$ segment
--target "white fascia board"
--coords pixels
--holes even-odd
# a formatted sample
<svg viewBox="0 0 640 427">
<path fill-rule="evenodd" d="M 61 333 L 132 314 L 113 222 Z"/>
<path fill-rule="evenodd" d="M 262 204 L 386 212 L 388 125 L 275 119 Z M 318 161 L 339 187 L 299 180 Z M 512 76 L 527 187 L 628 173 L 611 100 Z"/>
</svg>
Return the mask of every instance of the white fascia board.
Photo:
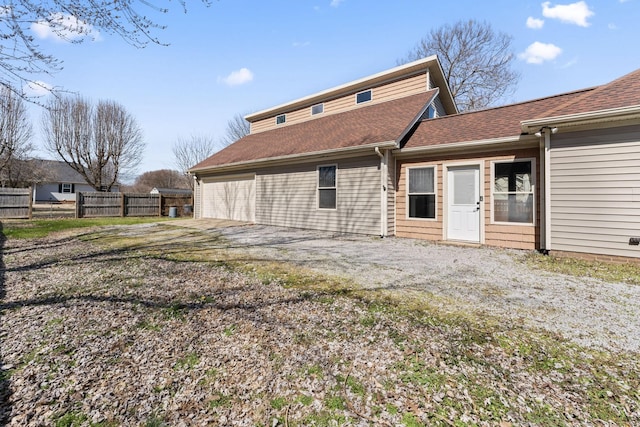
<svg viewBox="0 0 640 427">
<path fill-rule="evenodd" d="M 522 142 L 538 143 L 539 139 L 536 137 L 530 136 L 523 137 L 520 135 L 514 136 L 497 138 L 481 140 L 477 140 L 460 142 L 420 147 L 398 149 L 393 151 L 395 155 L 409 155 L 433 152 L 442 151 L 464 149 L 468 148 L 494 146 L 504 144 L 510 144 Z"/>
<path fill-rule="evenodd" d="M 529 133 L 538 132 L 542 127 L 549 126 L 576 126 L 580 125 L 601 123 L 610 121 L 625 120 L 636 118 L 640 118 L 640 105 L 635 105 L 626 107 L 581 113 L 521 121 L 521 127 L 524 133 Z"/>
<path fill-rule="evenodd" d="M 375 154 L 374 148 L 385 149 L 391 149 L 396 148 L 396 141 L 385 141 L 383 142 L 368 144 L 352 147 L 335 149 L 299 154 L 281 156 L 264 159 L 253 160 L 222 165 L 195 169 L 190 169 L 189 172 L 197 174 L 208 173 L 217 173 L 222 171 L 264 167 L 280 165 L 290 163 L 294 160 L 301 162 L 306 162 L 324 158 L 331 156 L 352 155 L 361 152 L 371 151 L 371 154 Z"/>
<path fill-rule="evenodd" d="M 436 64 L 440 67 L 436 54 L 432 56 L 398 66 L 394 68 L 378 73 L 341 85 L 307 96 L 253 113 L 249 114 L 244 117 L 249 122 L 257 120 L 264 117 L 268 117 L 280 111 L 289 111 L 293 107 L 320 102 L 325 99 L 340 95 L 362 87 L 368 83 L 374 84 L 383 81 L 414 73 L 425 72 L 431 64 Z"/>
</svg>

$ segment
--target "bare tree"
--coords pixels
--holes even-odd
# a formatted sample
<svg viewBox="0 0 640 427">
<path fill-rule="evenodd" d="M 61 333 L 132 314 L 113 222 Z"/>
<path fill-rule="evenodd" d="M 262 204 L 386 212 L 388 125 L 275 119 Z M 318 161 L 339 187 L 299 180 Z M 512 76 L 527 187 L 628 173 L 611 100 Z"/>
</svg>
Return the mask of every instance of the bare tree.
<svg viewBox="0 0 640 427">
<path fill-rule="evenodd" d="M 137 177 L 134 183 L 131 187 L 131 191 L 136 192 L 148 192 L 155 188 L 178 189 L 190 189 L 190 178 L 176 170 L 162 169 L 161 170 L 149 171 L 142 174 Z"/>
<path fill-rule="evenodd" d="M 174 155 L 174 163 L 180 172 L 186 175 L 189 169 L 212 155 L 218 150 L 217 145 L 211 137 L 200 135 L 193 135 L 189 138 L 180 138 L 173 144 L 172 151 Z M 189 178 L 189 186 L 193 190 L 193 182 Z"/>
<path fill-rule="evenodd" d="M 101 32 L 117 35 L 135 47 L 144 47 L 150 43 L 162 44 L 154 34 L 166 27 L 153 21 L 150 17 L 154 13 L 167 14 L 170 0 L 151 2 L 144 0 L 121 0 L 101 1 L 67 0 L 34 1 L 26 0 L 14 0 L 3 3 L 0 7 L 0 85 L 10 87 L 16 94 L 25 97 L 24 84 L 43 85 L 34 81 L 32 76 L 59 71 L 62 65 L 60 60 L 42 50 L 35 40 L 34 31 L 41 31 L 73 43 L 79 43 L 86 39 L 99 37 Z M 179 0 L 178 3 L 186 13 L 186 0 Z M 210 0 L 202 0 L 207 6 Z"/>
<path fill-rule="evenodd" d="M 32 127 L 27 112 L 26 106 L 24 101 L 7 87 L 3 85 L 0 91 L 0 170 L 3 182 L 8 182 L 11 186 L 15 184 L 11 172 L 15 172 L 15 165 L 16 161 L 23 161 L 27 159 L 34 147 L 31 142 L 32 134 Z"/>
<path fill-rule="evenodd" d="M 469 111 L 484 108 L 494 104 L 513 93 L 521 75 L 511 68 L 515 57 L 511 47 L 512 36 L 502 33 L 496 33 L 488 23 L 470 20 L 457 22 L 453 25 L 445 25 L 433 30 L 424 38 L 403 58 L 397 61 L 400 65 L 435 54 L 440 61 L 453 97 L 460 111 Z"/>
<path fill-rule="evenodd" d="M 233 118 L 228 121 L 225 136 L 221 140 L 221 144 L 225 147 L 235 142 L 250 133 L 250 123 L 244 119 L 244 114 L 236 114 Z"/>
<path fill-rule="evenodd" d="M 43 131 L 47 148 L 81 175 L 96 191 L 108 191 L 122 178 L 126 178 L 132 174 L 141 161 L 145 145 L 143 141 L 141 132 L 134 118 L 119 104 L 113 101 L 99 101 L 95 107 L 88 101 L 79 97 L 59 97 L 51 100 L 43 116 Z"/>
</svg>

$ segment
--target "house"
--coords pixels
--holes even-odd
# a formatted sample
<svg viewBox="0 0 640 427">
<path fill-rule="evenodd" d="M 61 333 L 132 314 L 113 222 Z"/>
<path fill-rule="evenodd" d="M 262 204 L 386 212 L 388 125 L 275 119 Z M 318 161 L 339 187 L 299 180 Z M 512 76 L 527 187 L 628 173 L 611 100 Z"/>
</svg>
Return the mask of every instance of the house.
<svg viewBox="0 0 640 427">
<path fill-rule="evenodd" d="M 34 167 L 39 171 L 40 180 L 33 185 L 34 190 L 33 195 L 34 202 L 45 202 L 49 203 L 68 202 L 75 202 L 77 192 L 93 192 L 97 190 L 90 186 L 82 176 L 63 161 L 37 159 L 33 159 Z M 118 192 L 120 187 L 116 185 L 111 188 L 111 192 Z"/>
<path fill-rule="evenodd" d="M 252 125 L 250 134 L 192 168 L 195 178 L 195 217 L 226 218 L 265 224 L 351 233 L 419 238 L 436 241 L 450 241 L 621 259 L 640 258 L 640 248 L 634 245 L 640 237 L 640 70 L 605 85 L 520 103 L 462 114 L 457 112 L 436 57 L 430 57 L 245 117 Z"/>
</svg>

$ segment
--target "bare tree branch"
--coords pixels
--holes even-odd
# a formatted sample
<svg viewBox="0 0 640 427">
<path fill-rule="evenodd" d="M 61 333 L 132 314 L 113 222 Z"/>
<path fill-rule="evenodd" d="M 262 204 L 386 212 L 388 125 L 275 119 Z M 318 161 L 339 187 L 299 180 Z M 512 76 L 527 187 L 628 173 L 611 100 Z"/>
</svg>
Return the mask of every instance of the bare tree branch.
<svg viewBox="0 0 640 427">
<path fill-rule="evenodd" d="M 488 23 L 471 20 L 458 22 L 453 25 L 445 25 L 433 30 L 424 38 L 403 58 L 397 62 L 403 64 L 435 54 L 440 61 L 453 97 L 460 111 L 467 111 L 479 109 L 494 105 L 513 93 L 521 75 L 511 68 L 515 56 L 511 49 L 512 37 L 504 33 L 496 33 Z"/>
<path fill-rule="evenodd" d="M 244 119 L 244 114 L 236 114 L 233 118 L 228 121 L 225 136 L 221 140 L 223 147 L 230 145 L 250 133 L 250 123 Z"/>
<path fill-rule="evenodd" d="M 7 0 L 0 8 L 0 85 L 6 86 L 25 99 L 34 99 L 25 89 L 26 85 L 35 85 L 45 89 L 54 89 L 35 81 L 36 76 L 58 72 L 62 67 L 62 61 L 45 52 L 36 41 L 35 31 L 45 31 L 67 42 L 78 43 L 99 37 L 101 32 L 119 36 L 134 47 L 141 48 L 150 44 L 163 44 L 155 34 L 166 27 L 153 20 L 152 16 L 167 13 L 170 0 L 163 0 L 153 3 L 146 0 L 48 0 L 44 1 L 22 0 Z M 186 13 L 186 0 L 179 0 L 178 3 Z M 211 0 L 201 0 L 204 4 L 209 5 Z"/>
<path fill-rule="evenodd" d="M 31 142 L 32 134 L 32 126 L 27 113 L 25 102 L 6 86 L 0 87 L 0 173 L 2 177 L 2 181 L 7 183 L 12 187 L 15 183 L 16 161 L 21 160 L 25 160 L 30 154 L 34 148 Z"/>
<path fill-rule="evenodd" d="M 122 178 L 126 178 L 133 173 L 141 161 L 145 147 L 140 130 L 134 118 L 118 103 L 111 101 L 100 101 L 95 107 L 88 101 L 79 97 L 58 97 L 50 101 L 43 115 L 43 131 L 48 149 L 84 177 L 88 184 L 98 191 L 108 191 Z"/>
<path fill-rule="evenodd" d="M 173 145 L 172 150 L 174 157 L 174 163 L 178 170 L 186 175 L 189 169 L 212 155 L 218 150 L 217 145 L 211 137 L 200 135 L 193 135 L 189 138 L 179 138 Z M 193 183 L 191 179 L 189 181 L 190 188 L 193 189 Z"/>
</svg>

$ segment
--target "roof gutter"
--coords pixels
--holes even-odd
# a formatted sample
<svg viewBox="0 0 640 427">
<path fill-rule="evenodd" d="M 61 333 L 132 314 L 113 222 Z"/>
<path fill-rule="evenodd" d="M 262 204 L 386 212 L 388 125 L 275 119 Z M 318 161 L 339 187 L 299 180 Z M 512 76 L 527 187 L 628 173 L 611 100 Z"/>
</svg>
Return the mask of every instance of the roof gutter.
<svg viewBox="0 0 640 427">
<path fill-rule="evenodd" d="M 505 144 L 511 144 L 519 142 L 529 142 L 537 144 L 539 140 L 532 135 L 530 138 L 528 135 L 516 135 L 518 136 L 513 136 L 489 139 L 482 140 L 466 141 L 453 143 L 419 147 L 405 148 L 394 150 L 394 154 L 399 155 L 409 155 L 434 152 L 460 149 L 464 149 L 472 147 L 478 147 L 497 146 Z"/>
<path fill-rule="evenodd" d="M 392 149 L 397 147 L 396 141 L 385 141 L 381 142 L 357 146 L 327 150 L 301 154 L 294 154 L 263 159 L 253 160 L 214 166 L 190 169 L 189 172 L 196 174 L 206 172 L 220 172 L 241 169 L 246 169 L 249 167 L 261 167 L 274 166 L 289 162 L 293 159 L 303 162 L 333 156 L 337 156 L 357 154 L 361 152 L 370 152 L 372 148 L 377 151 L 381 149 Z"/>
<path fill-rule="evenodd" d="M 606 122 L 627 120 L 640 118 L 640 105 L 617 108 L 581 113 L 543 118 L 522 121 L 521 126 L 523 133 L 531 134 L 539 131 L 544 127 L 551 125 L 558 126 L 575 126 L 602 123 Z"/>
</svg>

